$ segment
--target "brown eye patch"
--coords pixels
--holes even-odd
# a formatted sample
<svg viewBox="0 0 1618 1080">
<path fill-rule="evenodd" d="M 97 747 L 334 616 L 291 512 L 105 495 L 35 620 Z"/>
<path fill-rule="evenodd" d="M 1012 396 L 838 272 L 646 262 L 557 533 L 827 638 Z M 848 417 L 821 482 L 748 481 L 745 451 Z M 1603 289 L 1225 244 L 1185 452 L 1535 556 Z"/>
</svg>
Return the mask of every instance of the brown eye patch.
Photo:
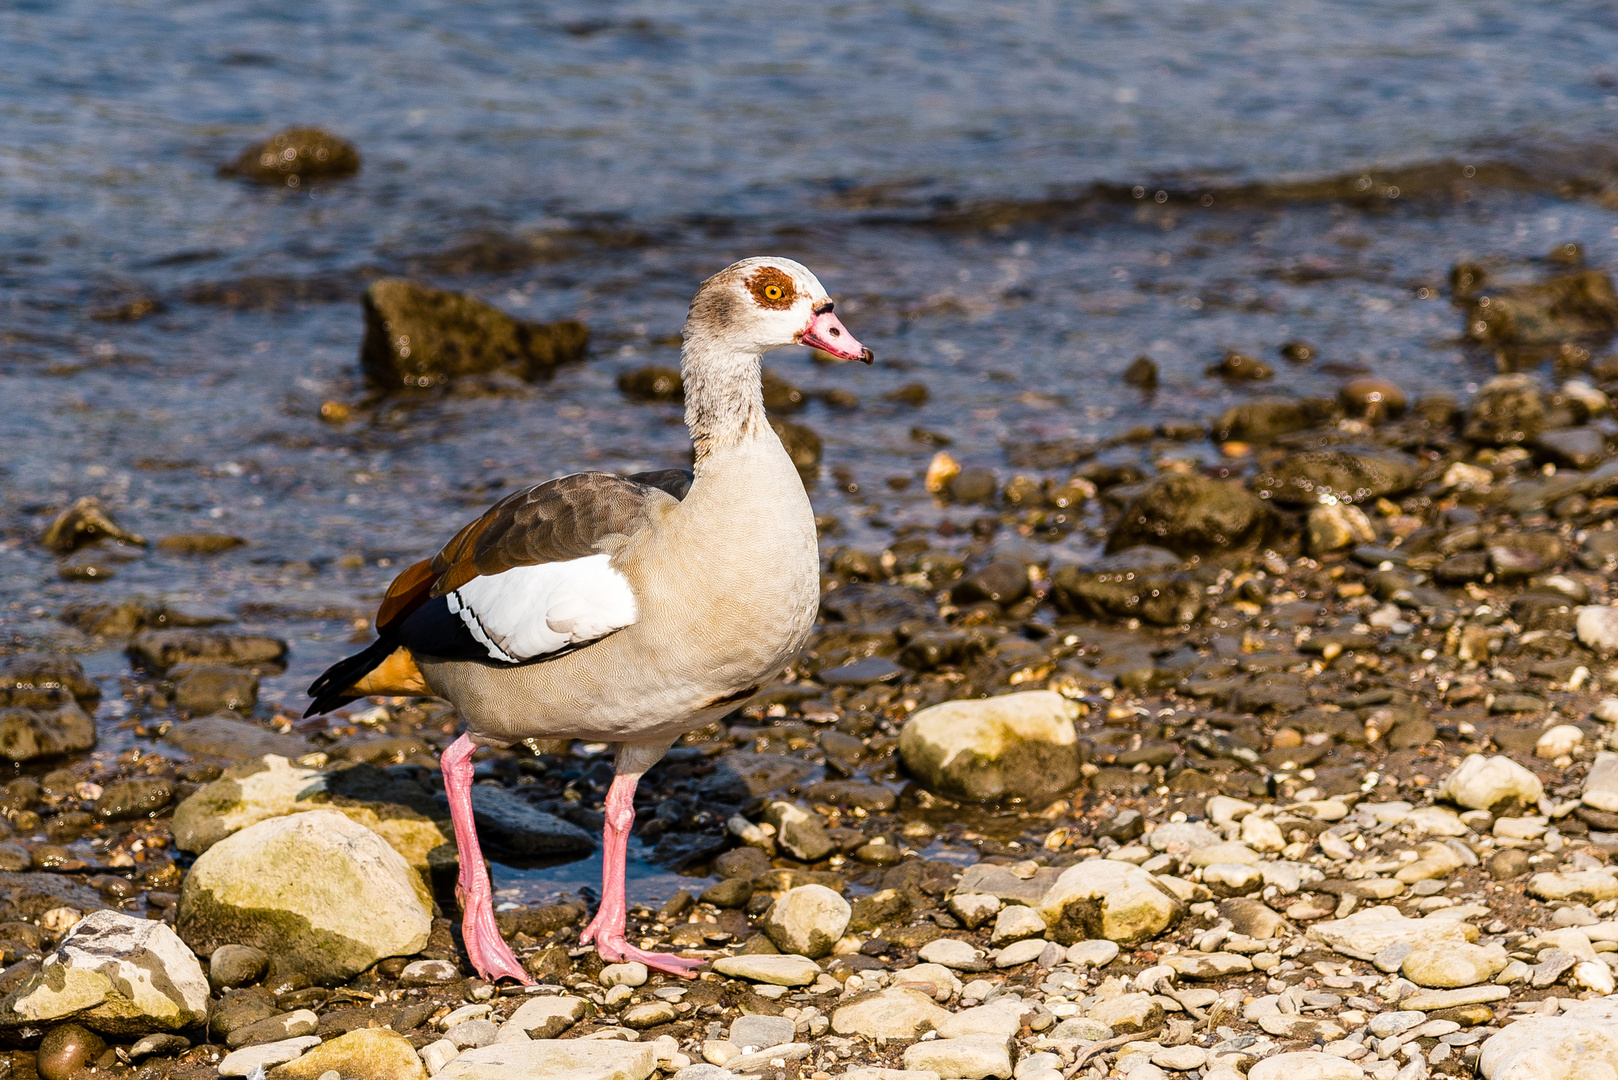
<svg viewBox="0 0 1618 1080">
<path fill-rule="evenodd" d="M 791 308 L 798 298 L 792 278 L 784 271 L 775 267 L 765 266 L 756 271 L 748 281 L 748 287 L 756 302 L 762 307 L 775 310 L 785 310 Z"/>
</svg>

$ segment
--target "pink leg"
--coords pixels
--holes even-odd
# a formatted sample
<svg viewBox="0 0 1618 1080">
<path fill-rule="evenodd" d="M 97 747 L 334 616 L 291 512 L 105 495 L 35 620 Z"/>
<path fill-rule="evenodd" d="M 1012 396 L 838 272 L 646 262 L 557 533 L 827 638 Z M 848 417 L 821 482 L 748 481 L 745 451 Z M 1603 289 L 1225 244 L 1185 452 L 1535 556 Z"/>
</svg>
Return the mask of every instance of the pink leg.
<svg viewBox="0 0 1618 1080">
<path fill-rule="evenodd" d="M 463 939 L 471 964 L 482 977 L 493 980 L 508 976 L 531 986 L 535 982 L 524 970 L 500 935 L 494 919 L 491 887 L 484 865 L 475 829 L 471 800 L 472 758 L 475 747 L 464 733 L 442 755 L 441 764 L 459 855 L 459 883 L 456 891 L 463 908 Z"/>
<path fill-rule="evenodd" d="M 640 775 L 620 773 L 614 777 L 605 802 L 602 896 L 597 916 L 581 934 L 581 944 L 596 943 L 599 956 L 610 962 L 638 961 L 653 969 L 690 978 L 705 961 L 643 951 L 628 944 L 625 935 L 626 914 L 626 862 L 628 838 L 634 821 L 633 797 Z"/>
</svg>

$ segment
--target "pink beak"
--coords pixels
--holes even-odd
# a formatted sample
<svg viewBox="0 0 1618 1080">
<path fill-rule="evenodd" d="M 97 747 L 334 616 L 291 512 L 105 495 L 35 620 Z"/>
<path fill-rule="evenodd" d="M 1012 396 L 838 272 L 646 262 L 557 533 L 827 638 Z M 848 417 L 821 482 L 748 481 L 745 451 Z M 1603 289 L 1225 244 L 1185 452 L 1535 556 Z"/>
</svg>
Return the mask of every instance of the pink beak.
<svg viewBox="0 0 1618 1080">
<path fill-rule="evenodd" d="M 815 348 L 843 360 L 860 361 L 870 365 L 875 359 L 871 350 L 861 345 L 846 329 L 831 309 L 829 302 L 813 315 L 807 327 L 797 334 L 798 344 Z"/>
</svg>

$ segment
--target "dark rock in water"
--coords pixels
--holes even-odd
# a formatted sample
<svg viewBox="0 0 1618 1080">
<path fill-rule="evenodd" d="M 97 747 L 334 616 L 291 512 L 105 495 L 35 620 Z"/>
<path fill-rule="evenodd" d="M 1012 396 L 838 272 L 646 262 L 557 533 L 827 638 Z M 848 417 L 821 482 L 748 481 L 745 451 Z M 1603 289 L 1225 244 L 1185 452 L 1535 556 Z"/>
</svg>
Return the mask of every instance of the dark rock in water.
<svg viewBox="0 0 1618 1080">
<path fill-rule="evenodd" d="M 554 903 L 496 912 L 495 918 L 502 935 L 507 937 L 519 932 L 538 938 L 576 924 L 580 921 L 584 913 L 580 907 L 565 903 Z"/>
<path fill-rule="evenodd" d="M 107 821 L 130 820 L 148 817 L 167 807 L 174 797 L 174 787 L 169 780 L 161 778 L 139 778 L 111 782 L 107 785 L 95 805 L 95 816 Z"/>
<path fill-rule="evenodd" d="M 1407 397 L 1402 389 L 1388 380 L 1371 376 L 1366 376 L 1348 380 L 1339 390 L 1338 400 L 1348 415 L 1374 422 L 1396 418 L 1403 415 L 1407 407 Z"/>
<path fill-rule="evenodd" d="M 57 874 L 28 872 L 24 873 L 0 872 L 0 897 L 9 901 L 17 916 L 29 919 L 37 919 L 46 912 L 57 907 L 71 907 L 86 913 L 110 907 L 97 890 Z"/>
<path fill-rule="evenodd" d="M 58 554 L 70 553 L 86 545 L 105 539 L 144 547 L 148 543 L 144 538 L 119 526 L 98 500 L 92 497 L 83 497 L 56 517 L 42 535 L 41 542 L 48 549 Z"/>
<path fill-rule="evenodd" d="M 274 996 L 269 990 L 260 987 L 241 990 L 227 991 L 211 1011 L 209 1021 L 209 1030 L 217 1038 L 224 1040 L 237 1030 L 281 1014 L 281 1010 Z"/>
<path fill-rule="evenodd" d="M 236 549 L 246 544 L 246 540 L 240 537 L 226 534 L 204 533 L 188 533 L 172 535 L 160 538 L 156 544 L 157 550 L 171 554 L 203 556 L 213 555 Z"/>
<path fill-rule="evenodd" d="M 1186 557 L 1208 555 L 1256 547 L 1277 529 L 1276 513 L 1264 502 L 1240 486 L 1197 475 L 1171 474 L 1159 477 L 1125 506 L 1122 516 L 1109 535 L 1107 550 L 1110 554 L 1142 544 L 1160 547 Z"/>
<path fill-rule="evenodd" d="M 12 707 L 0 708 L 0 756 L 16 763 L 90 750 L 96 745 L 95 723 L 71 700 L 65 700 L 53 708 L 44 707 L 32 708 Z"/>
<path fill-rule="evenodd" d="M 1259 381 L 1274 378 L 1274 369 L 1268 364 L 1256 358 L 1242 354 L 1234 350 L 1228 350 L 1219 362 L 1209 366 L 1206 370 L 1207 375 L 1241 381 Z"/>
<path fill-rule="evenodd" d="M 517 320 L 493 307 L 465 295 L 430 288 L 405 279 L 391 278 L 373 282 L 362 298 L 366 329 L 359 360 L 370 383 L 387 390 L 427 388 L 461 377 L 507 371 L 530 381 L 549 377 L 558 365 L 582 359 L 588 346 L 589 330 L 581 323 L 570 320 L 541 324 Z"/>
<path fill-rule="evenodd" d="M 1474 299 L 1486 287 L 1487 273 L 1481 266 L 1469 263 L 1459 263 L 1452 267 L 1449 277 L 1453 298 L 1460 303 Z"/>
<path fill-rule="evenodd" d="M 588 853 L 596 847 L 593 836 L 576 825 L 539 810 L 502 788 L 478 783 L 472 790 L 473 809 L 480 836 L 493 845 L 521 855 L 542 855 Z M 447 815 L 447 801 L 443 812 Z"/>
<path fill-rule="evenodd" d="M 1565 428 L 1542 432 L 1535 441 L 1538 459 L 1565 468 L 1584 470 L 1591 468 L 1606 458 L 1608 453 L 1607 438 L 1601 430 L 1591 427 Z"/>
<path fill-rule="evenodd" d="M 0 705 L 29 706 L 52 706 L 69 697 L 93 709 L 100 696 L 100 688 L 87 677 L 79 661 L 70 656 L 42 653 L 22 653 L 0 661 Z"/>
<path fill-rule="evenodd" d="M 1064 567 L 1055 572 L 1052 583 L 1052 597 L 1060 610 L 1102 619 L 1136 618 L 1159 625 L 1177 625 L 1190 622 L 1202 611 L 1205 590 L 1182 570 L 1182 561 L 1171 551 L 1143 544 L 1121 551 L 1081 567 Z"/>
<path fill-rule="evenodd" d="M 771 858 L 760 849 L 752 847 L 740 847 L 724 852 L 714 860 L 713 872 L 724 879 L 745 879 L 749 882 L 772 869 Z"/>
<path fill-rule="evenodd" d="M 228 716 L 211 716 L 174 724 L 163 738 L 163 742 L 190 755 L 232 761 L 244 761 L 259 758 L 266 754 L 276 754 L 295 760 L 314 751 L 315 747 L 301 736 L 275 733 L 248 721 Z"/>
<path fill-rule="evenodd" d="M 957 605 L 991 602 L 1007 607 L 1027 595 L 1029 588 L 1027 568 L 1019 561 L 1002 558 L 963 578 L 954 585 L 950 596 Z"/>
<path fill-rule="evenodd" d="M 652 365 L 619 374 L 616 386 L 625 396 L 635 400 L 663 402 L 683 402 L 683 381 L 679 371 L 673 368 Z"/>
<path fill-rule="evenodd" d="M 1283 344 L 1279 350 L 1280 355 L 1287 361 L 1300 364 L 1309 363 L 1318 357 L 1318 349 L 1306 342 L 1295 340 Z"/>
<path fill-rule="evenodd" d="M 1125 383 L 1146 390 L 1156 389 L 1159 381 L 1159 367 L 1150 357 L 1143 355 L 1135 358 L 1124 371 L 1122 378 Z"/>
<path fill-rule="evenodd" d="M 188 629 L 142 631 L 132 640 L 127 651 L 137 665 L 156 674 L 164 674 L 177 665 L 189 661 L 210 661 L 245 667 L 284 668 L 288 645 L 283 641 L 270 637 Z"/>
<path fill-rule="evenodd" d="M 789 421 L 773 419 L 770 424 L 800 474 L 812 475 L 817 469 L 822 456 L 822 443 L 820 438 L 810 427 Z"/>
<path fill-rule="evenodd" d="M 884 395 L 884 400 L 914 408 L 923 407 L 930 399 L 930 391 L 924 383 L 917 382 L 904 385 Z"/>
<path fill-rule="evenodd" d="M 1339 411 L 1335 403 L 1317 399 L 1266 399 L 1235 405 L 1225 411 L 1213 424 L 1212 438 L 1217 441 L 1269 442 L 1280 436 L 1313 427 L 1332 418 Z"/>
<path fill-rule="evenodd" d="M 966 634 L 953 631 L 927 631 L 910 639 L 898 655 L 898 661 L 911 669 L 919 671 L 930 671 L 967 662 L 983 651 L 984 646 L 982 641 Z"/>
<path fill-rule="evenodd" d="M 753 797 L 765 795 L 802 782 L 814 774 L 814 766 L 800 759 L 784 755 L 737 750 L 725 753 L 716 759 L 714 771 L 702 780 L 699 789 L 703 797 L 738 803 Z"/>
<path fill-rule="evenodd" d="M 229 614 L 181 604 L 167 603 L 136 596 L 112 601 L 69 604 L 60 611 L 58 619 L 89 634 L 110 637 L 129 638 L 142 629 L 154 628 L 202 627 L 227 624 L 234 621 Z"/>
<path fill-rule="evenodd" d="M 1546 428 L 1546 408 L 1540 390 L 1531 376 L 1520 372 L 1496 376 L 1483 384 L 1468 411 L 1463 433 L 1470 442 L 1498 446 L 1535 441 Z"/>
<path fill-rule="evenodd" d="M 205 715 L 227 709 L 235 711 L 249 711 L 258 699 L 259 678 L 250 671 L 222 664 L 185 663 L 177 665 L 168 672 L 169 678 L 176 680 L 175 705 L 192 715 Z"/>
<path fill-rule="evenodd" d="M 809 402 L 804 392 L 791 384 L 767 367 L 761 374 L 763 400 L 767 412 L 774 414 L 787 413 L 799 411 Z"/>
<path fill-rule="evenodd" d="M 930 614 L 929 606 L 919 594 L 904 587 L 882 584 L 851 584 L 824 594 L 821 600 L 822 617 L 829 621 L 846 623 L 870 629 L 892 629 L 907 621 L 928 618 Z"/>
<path fill-rule="evenodd" d="M 859 808 L 871 812 L 885 812 L 893 810 L 897 804 L 897 797 L 891 789 L 876 784 L 834 780 L 821 782 L 810 787 L 805 793 L 805 797 L 813 803 Z"/>
<path fill-rule="evenodd" d="M 235 162 L 221 167 L 220 175 L 236 177 L 259 183 L 296 187 L 305 181 L 341 178 L 355 174 L 361 169 L 361 157 L 353 145 L 321 129 L 312 127 L 295 127 L 284 130 L 261 143 L 246 148 Z"/>
<path fill-rule="evenodd" d="M 1285 506 L 1309 506 L 1318 503 L 1322 495 L 1335 496 L 1340 502 L 1359 503 L 1407 490 L 1415 485 L 1419 475 L 1419 463 L 1405 455 L 1391 452 L 1344 450 L 1309 451 L 1290 455 L 1271 468 L 1260 473 L 1254 481 L 1254 489 L 1261 496 Z"/>
<path fill-rule="evenodd" d="M 873 685 L 897 680 L 905 674 L 904 670 L 885 657 L 872 656 L 838 667 L 825 670 L 818 674 L 817 680 L 826 686 L 845 686 L 856 687 Z"/>
<path fill-rule="evenodd" d="M 1618 330 L 1618 297 L 1610 277 L 1602 271 L 1590 270 L 1553 278 L 1543 283 L 1481 290 L 1472 296 L 1466 313 L 1466 336 L 1475 341 L 1505 345 L 1546 345 Z"/>
<path fill-rule="evenodd" d="M 49 1030 L 39 1044 L 35 1068 L 42 1080 L 68 1080 L 76 1071 L 93 1065 L 106 1049 L 105 1039 L 78 1024 L 57 1025 Z"/>
<path fill-rule="evenodd" d="M 951 496 L 957 503 L 987 505 L 993 502 L 998 492 L 998 480 L 991 470 L 976 467 L 964 469 L 950 481 L 949 491 Z"/>
</svg>

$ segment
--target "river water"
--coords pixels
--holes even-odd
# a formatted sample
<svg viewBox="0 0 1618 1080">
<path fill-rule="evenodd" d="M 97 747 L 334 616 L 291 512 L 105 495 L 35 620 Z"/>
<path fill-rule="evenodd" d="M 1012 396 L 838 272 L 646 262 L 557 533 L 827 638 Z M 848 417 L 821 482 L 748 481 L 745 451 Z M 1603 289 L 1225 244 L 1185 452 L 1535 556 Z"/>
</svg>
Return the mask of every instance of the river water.
<svg viewBox="0 0 1618 1080">
<path fill-rule="evenodd" d="M 154 4 L 65 0 L 6 4 L 0 30 L 0 641 L 82 647 L 53 617 L 68 601 L 141 592 L 212 608 L 292 641 L 291 667 L 263 693 L 299 712 L 302 686 L 352 642 L 388 580 L 509 489 L 582 468 L 627 470 L 683 464 L 687 445 L 676 407 L 625 403 L 616 376 L 646 363 L 674 364 L 684 307 L 700 278 L 748 254 L 781 254 L 806 261 L 838 298 L 848 326 L 879 354 L 876 368 L 817 367 L 803 354 L 775 353 L 774 369 L 804 389 L 851 391 L 859 407 L 799 414 L 826 441 L 816 509 L 842 522 L 836 541 L 877 550 L 896 524 L 971 517 L 886 481 L 919 476 L 936 447 L 912 428 L 947 435 L 957 458 L 1009 475 L 1008 442 L 1103 440 L 1142 423 L 1204 419 L 1254 394 L 1330 394 L 1354 370 L 1389 376 L 1411 393 L 1464 390 L 1494 372 L 1493 358 L 1463 345 L 1444 281 L 1457 258 L 1486 259 L 1503 275 L 1536 276 L 1551 246 L 1576 240 L 1597 267 L 1618 257 L 1618 15 L 1609 4 L 1457 2 L 841 2 L 805 7 L 707 2 L 541 4 L 224 0 Z M 580 318 L 593 328 L 593 356 L 527 393 L 361 404 L 359 291 L 380 274 L 404 274 L 477 295 L 525 319 Z M 109 583 L 66 582 L 35 538 L 54 512 L 81 495 L 97 495 L 125 525 L 147 535 L 226 531 L 248 545 L 212 559 L 134 551 Z M 246 145 L 290 124 L 319 124 L 355 142 L 365 161 L 357 178 L 293 190 L 257 188 L 215 174 Z M 1266 358 L 1281 372 L 1271 384 L 1231 386 L 1202 374 L 1229 347 Z M 1144 398 L 1118 375 L 1141 352 L 1162 366 L 1162 389 Z M 1316 344 L 1319 360 L 1297 367 L 1275 357 L 1290 338 Z M 95 317 L 142 298 L 160 310 L 135 322 Z M 914 408 L 884 396 L 919 380 L 931 399 Z M 345 426 L 319 419 L 330 400 L 362 406 Z M 115 651 L 88 661 L 107 680 L 127 670 Z M 1187 443 L 1178 456 L 1216 460 L 1212 444 Z M 1325 199 L 1307 180 L 1331 180 L 1349 198 Z"/>
</svg>

